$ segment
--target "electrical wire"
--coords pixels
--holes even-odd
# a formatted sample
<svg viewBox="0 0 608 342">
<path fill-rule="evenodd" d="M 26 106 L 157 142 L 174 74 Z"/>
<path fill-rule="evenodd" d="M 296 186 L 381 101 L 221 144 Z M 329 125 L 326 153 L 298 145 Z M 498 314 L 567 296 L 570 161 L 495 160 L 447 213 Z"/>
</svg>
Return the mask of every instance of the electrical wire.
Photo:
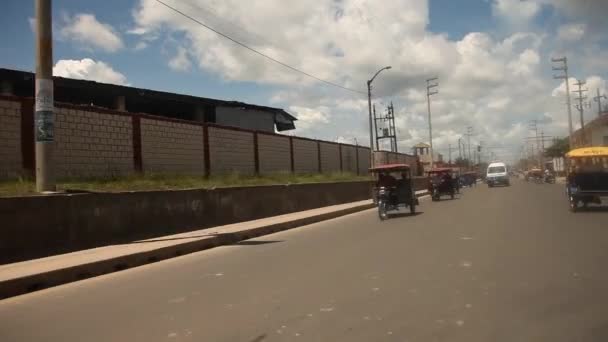
<svg viewBox="0 0 608 342">
<path fill-rule="evenodd" d="M 289 65 L 283 62 L 265 54 L 233 38 L 207 25 L 201 21 L 160 0 L 155 0 L 159 3 L 179 14 L 202 26 L 211 31 L 227 39 L 238 45 L 255 53 L 271 61 L 291 70 L 302 74 L 306 76 L 326 84 L 348 91 L 359 94 L 367 95 L 367 93 L 362 91 L 357 90 L 342 86 L 336 83 L 331 82 L 318 77 L 299 69 Z"/>
</svg>

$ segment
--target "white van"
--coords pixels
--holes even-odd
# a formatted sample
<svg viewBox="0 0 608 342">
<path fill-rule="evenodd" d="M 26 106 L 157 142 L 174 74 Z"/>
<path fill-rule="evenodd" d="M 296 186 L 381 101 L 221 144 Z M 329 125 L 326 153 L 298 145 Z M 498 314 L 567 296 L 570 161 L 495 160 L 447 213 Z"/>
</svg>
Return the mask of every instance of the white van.
<svg viewBox="0 0 608 342">
<path fill-rule="evenodd" d="M 493 187 L 493 186 L 501 184 L 506 186 L 510 186 L 510 181 L 506 164 L 501 162 L 494 162 L 489 165 L 487 169 L 486 179 L 487 181 L 488 187 Z"/>
</svg>

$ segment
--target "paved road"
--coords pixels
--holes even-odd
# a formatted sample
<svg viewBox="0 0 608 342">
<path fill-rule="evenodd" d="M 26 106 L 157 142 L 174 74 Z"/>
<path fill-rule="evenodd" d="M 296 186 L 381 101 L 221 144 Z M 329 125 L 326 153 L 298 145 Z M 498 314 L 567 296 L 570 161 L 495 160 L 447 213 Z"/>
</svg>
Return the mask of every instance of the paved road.
<svg viewBox="0 0 608 342">
<path fill-rule="evenodd" d="M 515 181 L 512 187 L 489 189 L 483 185 L 467 191 L 457 200 L 434 203 L 425 200 L 420 209 L 424 212 L 414 217 L 399 217 L 380 224 L 373 210 L 249 241 L 238 245 L 223 247 L 6 300 L 0 302 L 0 341 L 246 341 L 495 341 L 608 341 L 608 212 L 568 213 L 561 185 L 537 185 Z"/>
</svg>

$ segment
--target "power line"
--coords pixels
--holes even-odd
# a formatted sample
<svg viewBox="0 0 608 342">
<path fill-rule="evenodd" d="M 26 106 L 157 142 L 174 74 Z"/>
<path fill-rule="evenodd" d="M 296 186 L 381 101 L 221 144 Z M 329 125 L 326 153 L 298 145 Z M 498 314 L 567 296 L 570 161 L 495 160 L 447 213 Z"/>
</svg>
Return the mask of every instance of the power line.
<svg viewBox="0 0 608 342">
<path fill-rule="evenodd" d="M 155 0 L 159 3 L 179 14 L 202 26 L 215 33 L 231 41 L 236 44 L 253 52 L 278 64 L 293 71 L 297 72 L 321 82 L 325 83 L 332 86 L 336 87 L 355 93 L 366 95 L 367 93 L 359 90 L 348 88 L 332 82 L 328 81 L 296 68 L 276 59 L 261 52 L 229 36 L 211 27 L 191 16 L 183 12 L 176 8 L 171 6 L 164 2 L 160 0 Z"/>
</svg>

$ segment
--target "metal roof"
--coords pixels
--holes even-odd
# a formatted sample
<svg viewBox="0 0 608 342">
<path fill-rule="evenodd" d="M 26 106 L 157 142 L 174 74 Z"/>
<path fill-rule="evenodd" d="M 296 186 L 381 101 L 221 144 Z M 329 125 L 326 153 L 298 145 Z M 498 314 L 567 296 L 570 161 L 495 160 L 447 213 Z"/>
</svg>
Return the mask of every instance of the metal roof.
<svg viewBox="0 0 608 342">
<path fill-rule="evenodd" d="M 149 89 L 120 85 L 110 84 L 93 81 L 58 77 L 53 77 L 56 90 L 58 88 L 66 90 L 66 92 L 85 93 L 92 97 L 96 97 L 101 101 L 107 101 L 108 97 L 125 96 L 126 100 L 140 101 L 162 101 L 166 103 L 168 109 L 174 109 L 176 104 L 189 106 L 200 105 L 201 107 L 212 106 L 236 107 L 244 109 L 257 110 L 275 113 L 275 122 L 278 130 L 283 130 L 296 128 L 292 123 L 298 119 L 281 108 L 256 105 L 246 103 L 238 101 L 231 101 L 207 98 L 189 95 L 173 93 Z M 0 68 L 0 80 L 12 82 L 14 87 L 15 95 L 21 96 L 34 97 L 34 84 L 35 74 L 30 72 Z M 161 115 L 160 113 L 151 113 Z"/>
</svg>

